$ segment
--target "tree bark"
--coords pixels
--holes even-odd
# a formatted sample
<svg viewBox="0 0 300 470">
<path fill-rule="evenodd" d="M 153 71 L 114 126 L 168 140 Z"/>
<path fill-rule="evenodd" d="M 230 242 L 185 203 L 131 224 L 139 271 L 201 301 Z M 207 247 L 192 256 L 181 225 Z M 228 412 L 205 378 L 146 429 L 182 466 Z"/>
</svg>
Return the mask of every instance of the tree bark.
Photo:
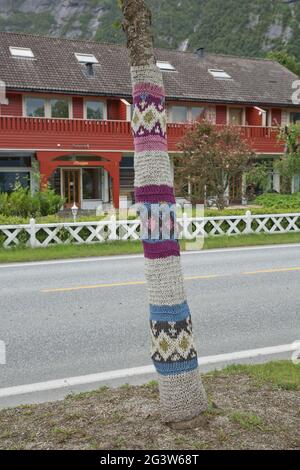
<svg viewBox="0 0 300 470">
<path fill-rule="evenodd" d="M 167 239 L 163 237 L 157 240 L 144 239 L 145 270 L 150 300 L 150 330 L 152 342 L 152 359 L 158 373 L 160 396 L 160 403 L 162 420 L 167 423 L 181 423 L 185 429 L 189 423 L 197 426 L 197 420 L 207 408 L 207 399 L 202 384 L 198 368 L 197 354 L 193 338 L 190 312 L 186 299 L 180 259 L 180 250 L 178 241 L 171 236 Z M 131 66 L 134 111 L 132 121 L 135 149 L 135 190 L 136 202 L 150 209 L 147 227 L 153 219 L 153 212 L 160 213 L 166 205 L 170 208 L 170 218 L 174 216 L 175 197 L 169 157 L 167 150 L 165 96 L 162 73 L 156 65 L 151 28 L 151 12 L 143 0 L 120 0 L 123 14 L 123 28 L 126 34 Z"/>
</svg>

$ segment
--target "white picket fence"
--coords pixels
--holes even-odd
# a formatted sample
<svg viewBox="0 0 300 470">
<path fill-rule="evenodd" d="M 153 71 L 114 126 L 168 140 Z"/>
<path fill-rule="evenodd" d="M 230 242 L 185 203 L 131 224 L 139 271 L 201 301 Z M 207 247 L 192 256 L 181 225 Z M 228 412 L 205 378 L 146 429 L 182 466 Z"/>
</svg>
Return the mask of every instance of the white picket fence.
<svg viewBox="0 0 300 470">
<path fill-rule="evenodd" d="M 141 227 L 140 220 L 117 220 L 114 215 L 108 220 L 88 222 L 37 224 L 35 220 L 31 219 L 29 224 L 21 225 L 0 225 L 0 246 L 7 248 L 23 244 L 33 248 L 38 247 L 45 247 L 57 244 L 87 244 L 119 240 L 139 240 Z M 248 210 L 244 215 L 236 216 L 226 216 L 190 218 L 185 214 L 177 220 L 179 238 L 192 239 L 203 237 L 226 235 L 238 235 L 256 233 L 266 233 L 273 234 L 277 233 L 300 232 L 300 213 L 254 215 Z"/>
</svg>

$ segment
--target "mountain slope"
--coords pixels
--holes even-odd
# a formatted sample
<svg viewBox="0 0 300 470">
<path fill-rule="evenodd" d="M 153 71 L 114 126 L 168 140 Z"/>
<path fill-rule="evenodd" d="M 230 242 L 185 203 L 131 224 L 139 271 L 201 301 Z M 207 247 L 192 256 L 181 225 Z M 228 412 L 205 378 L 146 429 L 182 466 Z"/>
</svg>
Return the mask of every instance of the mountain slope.
<svg viewBox="0 0 300 470">
<path fill-rule="evenodd" d="M 300 3 L 288 4 L 283 0 L 148 0 L 153 12 L 153 19 L 156 45 L 164 47 L 182 49 L 193 49 L 202 46 L 213 52 L 253 56 L 263 56 L 272 49 L 286 49 L 300 60 Z M 108 42 L 120 42 L 124 40 L 123 34 L 119 25 L 120 13 L 116 0 L 0 0 L 0 30 L 30 32 L 70 37 L 88 38 Z"/>
</svg>

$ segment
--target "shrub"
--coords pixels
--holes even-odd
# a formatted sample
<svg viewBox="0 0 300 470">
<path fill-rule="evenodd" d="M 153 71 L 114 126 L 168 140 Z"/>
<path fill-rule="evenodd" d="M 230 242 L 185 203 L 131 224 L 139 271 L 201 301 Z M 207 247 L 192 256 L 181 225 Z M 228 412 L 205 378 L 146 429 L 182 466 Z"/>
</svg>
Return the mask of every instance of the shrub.
<svg viewBox="0 0 300 470">
<path fill-rule="evenodd" d="M 49 188 L 48 187 L 46 191 L 36 193 L 36 195 L 39 201 L 40 205 L 40 214 L 41 216 L 45 216 L 55 214 L 59 211 L 60 208 L 63 204 L 63 198 L 55 193 L 55 191 Z"/>
<path fill-rule="evenodd" d="M 270 208 L 274 208 L 278 209 L 282 208 L 289 209 L 300 209 L 300 193 L 290 194 L 287 195 L 283 194 L 267 193 L 257 197 L 254 202 L 259 205 Z"/>
<path fill-rule="evenodd" d="M 0 193 L 0 216 L 25 218 L 34 217 L 45 216 L 57 213 L 63 203 L 63 199 L 58 195 L 52 189 L 48 188 L 44 191 L 31 194 L 30 190 L 25 188 L 17 181 L 13 192 L 9 194 L 7 193 Z"/>
</svg>

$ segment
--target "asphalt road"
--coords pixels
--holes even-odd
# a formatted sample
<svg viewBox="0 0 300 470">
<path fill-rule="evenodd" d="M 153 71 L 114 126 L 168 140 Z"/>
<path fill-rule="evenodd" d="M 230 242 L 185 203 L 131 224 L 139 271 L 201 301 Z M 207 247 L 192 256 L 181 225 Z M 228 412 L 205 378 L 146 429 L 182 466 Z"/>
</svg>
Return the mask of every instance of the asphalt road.
<svg viewBox="0 0 300 470">
<path fill-rule="evenodd" d="M 0 366 L 0 388 L 89 374 L 150 364 L 149 355 L 148 315 L 147 294 L 143 272 L 143 257 L 131 257 L 17 264 L 8 266 L 0 265 L 0 340 L 5 341 L 7 350 L 7 364 Z M 183 256 L 184 272 L 188 297 L 192 312 L 199 356 L 204 356 L 292 343 L 300 338 L 300 245 L 207 251 Z"/>
</svg>

